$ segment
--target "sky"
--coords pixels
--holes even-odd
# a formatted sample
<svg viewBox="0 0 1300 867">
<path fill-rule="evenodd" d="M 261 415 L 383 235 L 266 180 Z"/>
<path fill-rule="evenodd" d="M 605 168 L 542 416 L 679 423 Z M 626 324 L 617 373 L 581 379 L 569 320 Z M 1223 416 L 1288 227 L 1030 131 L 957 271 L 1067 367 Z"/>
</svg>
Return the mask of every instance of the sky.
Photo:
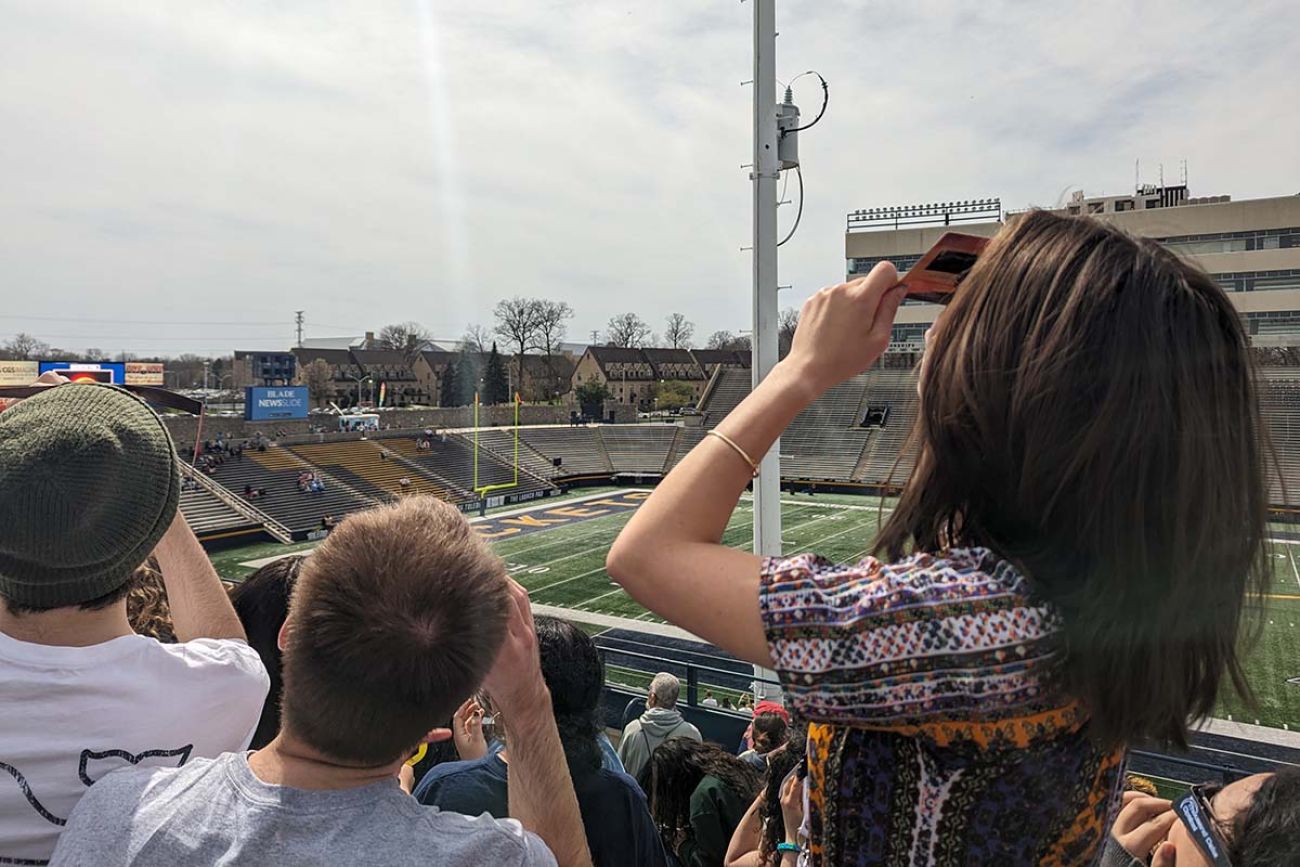
<svg viewBox="0 0 1300 867">
<path fill-rule="evenodd" d="M 449 339 L 473 323 L 491 326 L 494 303 L 516 294 L 570 302 L 569 339 L 586 341 L 615 314 L 633 310 L 660 332 L 666 315 L 679 310 L 695 323 L 699 344 L 714 330 L 746 330 L 751 316 L 750 212 L 751 94 L 752 6 L 735 0 L 556 2 L 552 0 L 0 0 L 0 342 L 22 330 L 60 347 L 168 355 L 291 347 L 295 310 L 304 310 L 307 338 L 357 334 L 408 318 Z M 807 197 L 799 230 L 780 253 L 783 308 L 844 277 L 844 215 L 857 208 L 999 196 L 1005 209 L 1055 205 L 1073 189 L 1112 194 L 1130 191 L 1139 162 L 1142 182 L 1177 179 L 1185 159 L 1192 194 L 1252 198 L 1300 193 L 1300 66 L 1294 59 L 1300 7 L 1291 0 L 1095 0 L 779 0 L 777 76 L 782 82 L 813 68 L 831 82 L 829 111 L 799 142 Z M 808 119 L 821 103 L 815 78 L 802 77 L 794 95 Z M 783 235 L 797 206 L 779 209 Z"/>
</svg>

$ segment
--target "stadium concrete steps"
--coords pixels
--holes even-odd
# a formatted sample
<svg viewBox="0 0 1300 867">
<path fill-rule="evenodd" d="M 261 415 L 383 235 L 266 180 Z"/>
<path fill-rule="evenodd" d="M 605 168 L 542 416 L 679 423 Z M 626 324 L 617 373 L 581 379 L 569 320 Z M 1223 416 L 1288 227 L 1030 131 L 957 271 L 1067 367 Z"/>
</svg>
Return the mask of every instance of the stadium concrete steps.
<svg viewBox="0 0 1300 867">
<path fill-rule="evenodd" d="M 266 489 L 268 497 L 249 502 L 296 536 L 318 528 L 322 517 L 328 515 L 339 518 L 349 513 L 375 505 L 379 501 L 362 493 L 321 468 L 310 465 L 286 449 L 278 446 L 270 446 L 266 452 L 246 448 L 243 460 L 227 459 L 209 479 L 221 485 L 235 496 L 240 497 L 246 484 L 256 489 Z M 297 477 L 303 470 L 316 472 L 326 486 L 324 492 L 304 493 L 297 488 Z"/>
<path fill-rule="evenodd" d="M 515 464 L 515 434 L 513 430 L 490 429 L 478 431 L 478 447 L 480 451 L 489 453 L 494 459 L 512 468 Z M 527 475 L 537 483 L 550 487 L 556 469 L 549 460 L 526 443 L 521 436 L 518 443 L 518 464 L 521 477 Z M 448 434 L 456 439 L 472 454 L 475 448 L 474 432 Z"/>
<path fill-rule="evenodd" d="M 182 474 L 198 487 L 194 490 L 181 492 L 181 509 L 191 527 L 200 540 L 234 532 L 244 527 L 259 527 L 278 540 L 286 543 L 292 541 L 292 534 L 286 527 L 264 512 L 256 508 L 203 473 L 186 464 L 182 464 Z M 219 505 L 228 514 L 213 521 L 215 513 L 213 503 Z"/>
<path fill-rule="evenodd" d="M 412 494 L 429 494 L 451 502 L 458 502 L 463 499 L 464 492 L 458 491 L 447 481 L 413 463 L 403 459 L 398 440 L 360 440 L 341 442 L 296 445 L 289 447 L 293 453 L 314 466 L 325 467 L 329 472 L 344 471 L 351 477 L 347 480 L 356 487 L 377 500 L 388 501 L 400 496 Z M 399 481 L 403 478 L 409 479 L 410 485 L 404 488 Z"/>
</svg>

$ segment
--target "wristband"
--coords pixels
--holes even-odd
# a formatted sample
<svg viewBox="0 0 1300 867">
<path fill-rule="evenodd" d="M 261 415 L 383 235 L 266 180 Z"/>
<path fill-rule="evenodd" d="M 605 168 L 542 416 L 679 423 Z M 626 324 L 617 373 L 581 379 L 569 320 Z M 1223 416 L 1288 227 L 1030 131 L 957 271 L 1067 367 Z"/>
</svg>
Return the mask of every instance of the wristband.
<svg viewBox="0 0 1300 867">
<path fill-rule="evenodd" d="M 798 844 L 790 842 L 782 842 L 777 845 L 776 850 L 778 852 L 794 852 L 796 853 L 801 852 L 801 848 Z"/>
</svg>

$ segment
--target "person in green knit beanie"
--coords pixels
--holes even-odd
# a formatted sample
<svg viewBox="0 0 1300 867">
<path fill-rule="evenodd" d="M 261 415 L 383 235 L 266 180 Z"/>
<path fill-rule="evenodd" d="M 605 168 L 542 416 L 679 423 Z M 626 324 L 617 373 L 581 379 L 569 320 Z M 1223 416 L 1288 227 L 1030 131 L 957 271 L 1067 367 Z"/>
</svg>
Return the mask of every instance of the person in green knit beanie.
<svg viewBox="0 0 1300 867">
<path fill-rule="evenodd" d="M 269 682 L 203 549 L 179 512 L 180 472 L 173 441 L 161 419 L 144 401 L 119 387 L 45 380 L 51 387 L 0 411 L 0 666 L 0 822 L 0 863 L 45 863 L 71 810 L 89 786 L 112 770 L 133 765 L 178 765 L 193 756 L 212 756 L 246 746 L 256 724 Z M 154 553 L 168 593 L 178 644 L 166 645 L 132 632 L 126 613 L 126 595 L 132 574 Z"/>
</svg>

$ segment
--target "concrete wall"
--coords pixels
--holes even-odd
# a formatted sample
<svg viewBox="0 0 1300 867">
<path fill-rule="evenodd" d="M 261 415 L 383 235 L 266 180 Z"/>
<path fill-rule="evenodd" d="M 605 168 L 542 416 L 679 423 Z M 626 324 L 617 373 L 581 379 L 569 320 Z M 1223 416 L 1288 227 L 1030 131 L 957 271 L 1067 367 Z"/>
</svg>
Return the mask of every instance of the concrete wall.
<svg viewBox="0 0 1300 867">
<path fill-rule="evenodd" d="M 307 420 L 248 422 L 241 419 L 209 415 L 203 422 L 203 439 L 213 439 L 219 431 L 234 439 L 250 438 L 257 431 L 272 439 L 279 431 L 291 436 L 310 433 L 313 426 L 323 426 L 328 432 L 337 430 L 336 417 L 327 415 L 312 416 Z M 473 407 L 459 407 L 422 410 L 385 409 L 377 411 L 381 426 L 391 426 L 396 429 L 421 430 L 425 428 L 468 428 L 474 426 Z M 520 424 L 525 425 L 569 424 L 571 406 L 525 405 L 520 408 Z M 199 420 L 194 416 L 168 415 L 165 420 L 176 441 L 192 447 Z M 512 404 L 480 408 L 479 424 L 483 427 L 514 425 L 514 410 Z M 618 424 L 636 422 L 635 408 L 610 402 L 605 407 L 605 418 L 614 410 Z"/>
</svg>

